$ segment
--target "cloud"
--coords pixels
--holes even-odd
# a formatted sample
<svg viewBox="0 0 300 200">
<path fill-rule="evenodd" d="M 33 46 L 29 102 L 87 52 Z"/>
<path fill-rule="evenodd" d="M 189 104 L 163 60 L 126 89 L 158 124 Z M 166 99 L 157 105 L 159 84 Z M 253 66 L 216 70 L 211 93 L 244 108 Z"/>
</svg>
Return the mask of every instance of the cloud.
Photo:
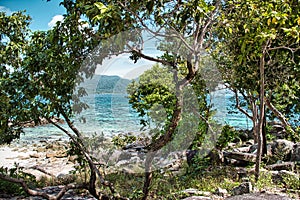
<svg viewBox="0 0 300 200">
<path fill-rule="evenodd" d="M 10 15 L 14 12 L 9 9 L 9 8 L 2 6 L 0 6 L 0 12 L 4 12 L 8 15 Z"/>
<path fill-rule="evenodd" d="M 49 23 L 48 22 L 48 27 L 51 28 L 55 26 L 56 24 L 56 22 L 61 21 L 63 21 L 64 18 L 63 15 L 56 15 L 56 17 L 55 15 Z"/>
</svg>

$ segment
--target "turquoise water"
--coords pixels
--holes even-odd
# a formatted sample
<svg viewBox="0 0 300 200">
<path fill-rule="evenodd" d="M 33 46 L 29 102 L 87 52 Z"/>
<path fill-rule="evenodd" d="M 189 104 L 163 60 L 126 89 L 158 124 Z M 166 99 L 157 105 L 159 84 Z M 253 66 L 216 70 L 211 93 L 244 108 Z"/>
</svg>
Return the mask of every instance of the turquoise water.
<svg viewBox="0 0 300 200">
<path fill-rule="evenodd" d="M 109 93 L 111 94 L 95 94 L 84 98 L 83 101 L 87 103 L 90 107 L 90 108 L 82 112 L 81 116 L 77 116 L 74 122 L 77 128 L 84 133 L 89 135 L 94 133 L 98 134 L 102 133 L 106 136 L 111 137 L 112 135 L 116 135 L 120 133 L 135 132 L 139 132 L 141 128 L 139 116 L 131 107 L 125 94 Z M 240 129 L 251 128 L 251 123 L 242 113 L 228 113 L 232 104 L 230 101 L 231 94 L 224 90 L 212 94 L 212 102 L 216 110 L 215 119 L 222 124 L 228 124 Z M 22 135 L 22 139 L 27 140 L 42 140 L 51 138 L 52 139 L 62 139 L 66 138 L 65 134 L 52 125 L 46 125 L 33 128 L 25 128 L 25 135 Z M 86 122 L 82 123 L 77 120 L 81 117 L 85 117 Z M 68 128 L 64 123 L 63 127 L 67 129 Z"/>
</svg>

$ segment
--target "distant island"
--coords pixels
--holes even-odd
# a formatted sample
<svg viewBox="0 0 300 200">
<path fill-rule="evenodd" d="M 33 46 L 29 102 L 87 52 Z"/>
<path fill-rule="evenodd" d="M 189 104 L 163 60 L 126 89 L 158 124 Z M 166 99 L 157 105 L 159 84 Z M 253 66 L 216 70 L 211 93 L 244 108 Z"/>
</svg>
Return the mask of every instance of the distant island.
<svg viewBox="0 0 300 200">
<path fill-rule="evenodd" d="M 81 85 L 81 87 L 84 87 L 89 94 L 96 93 L 96 94 L 107 93 L 120 93 L 125 94 L 126 92 L 127 94 L 126 89 L 129 83 L 131 83 L 131 80 L 122 78 L 118 76 L 114 75 L 113 76 L 105 75 L 94 75 L 92 79 L 88 79 L 84 81 Z"/>
</svg>

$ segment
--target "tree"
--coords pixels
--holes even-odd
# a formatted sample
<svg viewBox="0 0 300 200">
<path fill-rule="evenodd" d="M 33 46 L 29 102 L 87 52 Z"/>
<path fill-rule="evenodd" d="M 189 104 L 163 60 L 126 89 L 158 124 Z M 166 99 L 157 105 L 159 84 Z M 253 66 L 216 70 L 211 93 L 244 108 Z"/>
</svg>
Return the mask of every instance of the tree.
<svg viewBox="0 0 300 200">
<path fill-rule="evenodd" d="M 102 193 L 96 190 L 96 180 L 109 187 L 114 197 L 119 198 L 112 185 L 104 179 L 82 142 L 81 134 L 76 128 L 71 120 L 74 113 L 79 112 L 87 106 L 80 102 L 80 97 L 86 94 L 83 88 L 73 89 L 86 77 L 90 77 L 94 71 L 97 64 L 101 63 L 105 58 L 126 52 L 131 54 L 130 58 L 135 61 L 142 58 L 162 64 L 170 69 L 174 83 L 174 93 L 173 110 L 170 116 L 170 120 L 163 133 L 156 138 L 147 146 L 148 154 L 145 164 L 144 200 L 148 196 L 152 175 L 151 166 L 153 158 L 157 152 L 172 140 L 178 126 L 181 122 L 182 114 L 184 88 L 194 81 L 201 64 L 202 57 L 207 55 L 205 51 L 211 46 L 212 31 L 216 23 L 217 15 L 221 1 L 211 2 L 200 0 L 186 2 L 178 1 L 138 1 L 134 0 L 125 2 L 121 1 L 85 1 L 81 0 L 73 1 L 65 0 L 61 3 L 66 7 L 67 13 L 63 22 L 57 24 L 55 28 L 47 32 L 37 32 L 33 34 L 23 59 L 24 62 L 19 72 L 24 75 L 28 84 L 20 90 L 26 101 L 30 102 L 28 110 L 35 111 L 28 117 L 38 121 L 39 117 L 44 117 L 51 123 L 66 133 L 79 150 L 86 160 L 90 168 L 90 177 L 87 186 L 82 185 L 79 187 L 85 187 L 94 197 L 101 198 Z M 163 52 L 161 56 L 157 57 L 147 55 L 143 48 L 146 39 L 142 36 L 145 31 L 153 37 L 165 40 L 156 48 Z M 73 133 L 71 133 L 50 119 L 53 116 L 63 117 Z M 82 16 L 88 18 L 87 27 L 82 25 Z M 86 63 L 86 68 L 80 68 L 82 62 Z M 80 186 L 70 185 L 66 189 Z M 55 198 L 48 195 L 42 194 L 47 198 Z M 99 56 L 91 57 L 91 52 Z M 96 47 L 99 41 L 100 45 Z"/>
<path fill-rule="evenodd" d="M 148 151 L 148 157 L 146 161 L 146 171 L 145 175 L 146 179 L 144 189 L 144 199 L 146 199 L 149 191 L 149 185 L 151 181 L 151 164 L 155 153 L 172 140 L 173 135 L 180 121 L 182 112 L 182 92 L 184 87 L 191 83 L 198 71 L 200 62 L 205 50 L 211 45 L 210 40 L 213 36 L 212 31 L 216 18 L 220 1 L 212 2 L 208 2 L 200 0 L 186 2 L 178 1 L 173 2 L 167 1 L 136 1 L 134 0 L 125 2 L 116 0 L 103 1 L 99 2 L 93 1 L 88 2 L 79 0 L 75 2 L 65 1 L 62 4 L 75 5 L 76 10 L 71 10 L 70 13 L 82 12 L 88 17 L 101 43 L 97 51 L 100 52 L 98 60 L 101 63 L 104 58 L 110 55 L 118 55 L 125 52 L 131 53 L 131 59 L 136 61 L 142 58 L 162 64 L 172 69 L 175 85 L 175 94 L 176 98 L 170 122 L 164 133 L 156 139 L 147 147 Z M 159 57 L 150 56 L 145 53 L 143 47 L 145 42 L 143 36 L 144 32 L 150 33 L 151 37 L 163 38 L 166 44 L 159 47 L 159 51 L 163 51 L 163 55 Z M 110 40 L 116 42 L 105 42 L 105 40 Z M 183 78 L 177 74 L 184 74 Z M 174 47 L 168 50 L 168 46 Z"/>
<path fill-rule="evenodd" d="M 63 22 L 59 23 L 51 30 L 44 32 L 38 31 L 26 36 L 29 17 L 17 12 L 11 16 L 6 16 L 1 12 L 1 23 L 4 23 L 1 32 L 1 49 L 2 53 L 1 68 L 2 72 L 1 82 L 2 90 L 1 96 L 3 97 L 1 113 L 1 142 L 5 143 L 10 142 L 15 138 L 18 138 L 22 129 L 22 122 L 29 120 L 34 120 L 37 125 L 42 118 L 46 119 L 69 136 L 74 145 L 87 162 L 90 168 L 90 178 L 87 184 L 71 184 L 67 185 L 55 196 L 29 189 L 25 181 L 18 179 L 9 177 L 4 174 L 0 174 L 0 178 L 9 181 L 21 184 L 25 191 L 29 194 L 37 196 L 41 196 L 48 199 L 59 199 L 64 195 L 67 190 L 74 188 L 82 188 L 86 189 L 97 198 L 101 195 L 103 199 L 107 197 L 101 194 L 96 191 L 96 178 L 98 175 L 100 183 L 109 187 L 114 195 L 115 192 L 112 185 L 105 180 L 84 145 L 80 131 L 74 125 L 72 121 L 74 114 L 79 113 L 88 106 L 81 102 L 79 98 L 85 95 L 85 90 L 82 88 L 75 89 L 84 79 L 92 76 L 95 69 L 93 62 L 89 62 L 88 55 L 97 43 L 94 39 L 89 37 L 92 33 L 92 29 L 81 25 L 85 22 L 81 22 L 78 13 L 67 15 Z M 71 132 L 52 119 L 56 116 L 64 119 L 71 130 Z M 80 71 L 81 65 L 84 60 L 89 63 L 89 68 L 85 68 Z M 71 5 L 68 9 L 75 9 Z"/>
<path fill-rule="evenodd" d="M 299 5 L 297 1 L 238 1 L 228 1 L 224 7 L 226 11 L 220 19 L 223 23 L 219 36 L 220 46 L 217 55 L 224 77 L 229 88 L 235 92 L 236 100 L 236 107 L 248 117 L 252 120 L 255 139 L 258 143 L 257 159 L 256 164 L 256 179 L 258 178 L 263 144 L 264 132 L 264 121 L 266 114 L 265 109 L 266 105 L 281 122 L 294 134 L 288 121 L 273 104 L 282 89 L 281 85 L 285 85 L 292 91 L 297 91 L 299 87 L 299 80 L 296 76 L 299 66 L 298 58 L 296 54 L 299 50 L 299 16 L 298 18 Z M 251 115 L 241 107 L 238 94 L 241 94 L 248 104 Z M 290 101 L 299 97 L 291 96 L 285 100 Z"/>
<path fill-rule="evenodd" d="M 19 137 L 22 131 L 18 126 L 20 122 L 28 120 L 27 114 L 31 111 L 26 111 L 29 102 L 25 100 L 17 89 L 23 85 L 26 81 L 18 72 L 23 63 L 22 56 L 27 45 L 26 37 L 28 36 L 29 32 L 28 28 L 30 17 L 21 12 L 16 12 L 9 16 L 2 12 L 0 12 L 0 82 L 1 89 L 0 94 L 1 103 L 0 106 L 0 144 L 9 143 L 14 139 Z"/>
</svg>

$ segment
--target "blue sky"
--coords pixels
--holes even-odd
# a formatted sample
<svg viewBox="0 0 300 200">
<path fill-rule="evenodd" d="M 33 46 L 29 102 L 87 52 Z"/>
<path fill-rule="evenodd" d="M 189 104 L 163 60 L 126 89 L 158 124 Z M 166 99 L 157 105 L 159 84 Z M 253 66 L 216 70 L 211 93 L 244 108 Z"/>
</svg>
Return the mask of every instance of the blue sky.
<svg viewBox="0 0 300 200">
<path fill-rule="evenodd" d="M 32 19 L 30 27 L 33 30 L 48 30 L 51 26 L 56 20 L 62 19 L 62 15 L 66 12 L 63 6 L 59 6 L 60 0 L 50 0 L 52 1 L 48 2 L 45 0 L 0 0 L 0 11 L 3 11 L 8 13 L 9 14 L 15 11 L 26 10 L 26 13 L 31 16 Z"/>
<path fill-rule="evenodd" d="M 30 29 L 34 31 L 37 30 L 47 30 L 54 26 L 57 20 L 62 20 L 62 15 L 66 12 L 64 6 L 59 6 L 60 0 L 52 0 L 48 2 L 45 0 L 0 0 L 0 11 L 3 11 L 9 14 L 16 11 L 21 11 L 26 10 L 26 13 L 31 16 L 32 20 L 31 22 Z M 97 74 L 113 75 L 117 75 L 126 78 L 135 78 L 141 74 L 145 70 L 149 69 L 155 63 L 141 59 L 135 64 L 129 59 L 129 55 L 122 55 L 115 58 L 109 59 L 103 65 L 98 67 L 96 71 Z M 154 53 L 150 49 L 150 55 Z M 154 49 L 153 45 L 149 45 Z"/>
</svg>

